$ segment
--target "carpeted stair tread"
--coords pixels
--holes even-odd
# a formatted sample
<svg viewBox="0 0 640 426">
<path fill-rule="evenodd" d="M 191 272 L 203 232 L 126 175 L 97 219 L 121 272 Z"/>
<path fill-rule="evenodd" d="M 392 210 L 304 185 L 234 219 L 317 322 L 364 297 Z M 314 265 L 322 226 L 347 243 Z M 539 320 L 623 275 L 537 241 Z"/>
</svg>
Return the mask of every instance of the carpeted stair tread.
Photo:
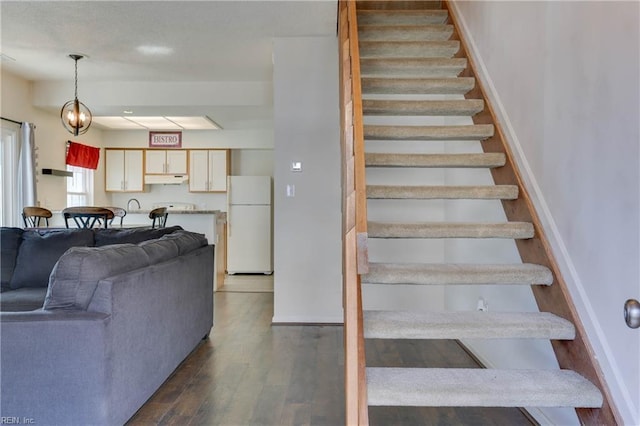
<svg viewBox="0 0 640 426">
<path fill-rule="evenodd" d="M 381 76 L 406 78 L 407 77 L 429 77 L 448 78 L 457 77 L 467 66 L 467 58 L 361 58 L 360 62 L 361 68 L 361 77 Z"/>
<path fill-rule="evenodd" d="M 495 128 L 492 124 L 478 124 L 474 125 L 430 126 L 411 126 L 389 125 L 364 125 L 364 138 L 370 140 L 414 140 L 418 141 L 433 140 L 484 140 L 493 137 Z"/>
<path fill-rule="evenodd" d="M 465 94 L 475 87 L 475 79 L 471 77 L 441 78 L 395 78 L 373 77 L 366 77 L 361 79 L 362 90 L 364 94 L 396 94 L 400 95 L 409 94 Z"/>
<path fill-rule="evenodd" d="M 472 311 L 456 312 L 452 311 L 440 312 L 365 311 L 364 310 L 364 337 L 371 339 L 453 339 L 476 338 L 488 339 L 503 338 L 528 338 L 562 340 L 571 340 L 575 338 L 575 328 L 572 323 L 551 313 L 541 312 L 488 312 Z"/>
<path fill-rule="evenodd" d="M 484 101 L 480 99 L 450 100 L 395 100 L 363 99 L 363 115 L 370 115 L 409 116 L 472 116 L 484 110 Z"/>
<path fill-rule="evenodd" d="M 367 198 L 370 199 L 503 199 L 512 200 L 517 199 L 519 191 L 517 185 L 498 185 L 476 186 L 402 186 L 380 185 L 367 185 Z"/>
<path fill-rule="evenodd" d="M 458 154 L 417 154 L 395 153 L 365 153 L 365 167 L 411 167 L 434 168 L 495 168 L 504 166 L 506 162 L 506 156 L 502 153 Z"/>
<path fill-rule="evenodd" d="M 437 368 L 392 368 L 368 367 L 366 371 L 368 390 L 368 402 L 370 406 L 477 406 L 500 407 L 570 407 L 599 408 L 602 404 L 602 396 L 599 390 L 590 382 L 575 372 L 568 370 L 512 370 Z"/>
<path fill-rule="evenodd" d="M 453 26 L 446 24 L 408 25 L 362 25 L 358 23 L 358 37 L 359 41 L 425 41 L 448 40 L 453 33 Z"/>
<path fill-rule="evenodd" d="M 549 269 L 541 265 L 525 263 L 521 264 L 456 264 L 386 263 L 370 262 L 369 267 L 369 272 L 362 275 L 362 282 L 373 284 L 405 284 L 426 285 L 481 284 L 548 285 L 553 284 L 553 275 Z"/>
<path fill-rule="evenodd" d="M 439 10 L 400 10 L 390 11 L 368 10 L 359 10 L 357 13 L 357 20 L 358 24 L 369 25 L 381 24 L 386 25 L 408 25 L 435 24 L 442 24 L 447 20 L 448 16 L 447 10 L 441 9 Z"/>
<path fill-rule="evenodd" d="M 527 222 L 481 223 L 441 222 L 397 223 L 388 223 L 369 221 L 367 227 L 368 238 L 496 238 L 519 239 L 528 239 L 534 237 L 534 229 L 532 224 Z"/>
<path fill-rule="evenodd" d="M 441 9 L 443 3 L 439 0 L 424 0 L 400 1 L 394 2 L 374 0 L 357 0 L 357 11 L 366 10 L 405 10 L 414 11 L 418 10 Z"/>
<path fill-rule="evenodd" d="M 394 58 L 452 58 L 459 50 L 460 45 L 458 40 L 449 40 L 445 41 L 405 41 L 401 42 L 397 41 L 360 41 L 359 45 L 361 58 L 371 58 L 375 57 Z"/>
</svg>

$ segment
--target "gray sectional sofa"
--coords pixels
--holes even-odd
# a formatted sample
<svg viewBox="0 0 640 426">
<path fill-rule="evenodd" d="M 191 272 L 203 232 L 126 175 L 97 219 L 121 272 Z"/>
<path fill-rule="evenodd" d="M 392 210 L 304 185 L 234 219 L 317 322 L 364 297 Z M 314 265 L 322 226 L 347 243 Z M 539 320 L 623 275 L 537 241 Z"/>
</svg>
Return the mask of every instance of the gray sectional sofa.
<svg viewBox="0 0 640 426">
<path fill-rule="evenodd" d="M 0 418 L 41 425 L 122 425 L 137 411 L 209 332 L 213 324 L 213 248 L 203 236 L 174 227 L 161 230 L 23 230 L 16 228 L 1 228 L 1 249 L 2 289 L 0 301 Z"/>
</svg>

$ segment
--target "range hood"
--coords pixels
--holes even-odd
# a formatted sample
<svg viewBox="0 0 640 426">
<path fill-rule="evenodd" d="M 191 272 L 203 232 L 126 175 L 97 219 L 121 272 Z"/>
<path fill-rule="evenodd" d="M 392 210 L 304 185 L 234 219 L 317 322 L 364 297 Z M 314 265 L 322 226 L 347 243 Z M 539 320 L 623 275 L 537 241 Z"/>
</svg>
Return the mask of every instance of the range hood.
<svg viewBox="0 0 640 426">
<path fill-rule="evenodd" d="M 144 175 L 144 184 L 180 184 L 188 182 L 188 175 Z"/>
</svg>

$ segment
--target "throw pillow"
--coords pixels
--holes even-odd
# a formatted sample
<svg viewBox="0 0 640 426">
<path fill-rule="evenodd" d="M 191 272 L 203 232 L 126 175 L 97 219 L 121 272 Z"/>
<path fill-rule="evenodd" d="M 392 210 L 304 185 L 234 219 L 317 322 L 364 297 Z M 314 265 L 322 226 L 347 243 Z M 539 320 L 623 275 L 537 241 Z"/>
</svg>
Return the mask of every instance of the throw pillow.
<svg viewBox="0 0 640 426">
<path fill-rule="evenodd" d="M 0 282 L 2 290 L 7 290 L 9 287 L 11 278 L 16 265 L 16 261 L 23 231 L 21 228 L 16 228 L 2 227 L 0 230 L 0 248 L 1 254 L 0 261 L 1 277 Z"/>
<path fill-rule="evenodd" d="M 60 258 L 51 274 L 49 285 L 43 308 L 47 310 L 66 309 L 66 310 L 77 309 L 86 310 L 89 305 L 100 280 L 126 272 L 138 269 L 149 265 L 148 257 L 142 248 L 131 244 L 121 244 L 101 247 L 82 248 L 78 247 L 71 249 Z"/>
<path fill-rule="evenodd" d="M 94 242 L 93 231 L 85 229 L 67 229 L 61 230 L 47 231 L 27 230 L 23 232 L 15 269 L 10 281 L 11 289 L 26 287 L 46 287 L 48 283 L 50 274 L 56 262 L 69 248 L 81 246 L 92 246 Z"/>
</svg>

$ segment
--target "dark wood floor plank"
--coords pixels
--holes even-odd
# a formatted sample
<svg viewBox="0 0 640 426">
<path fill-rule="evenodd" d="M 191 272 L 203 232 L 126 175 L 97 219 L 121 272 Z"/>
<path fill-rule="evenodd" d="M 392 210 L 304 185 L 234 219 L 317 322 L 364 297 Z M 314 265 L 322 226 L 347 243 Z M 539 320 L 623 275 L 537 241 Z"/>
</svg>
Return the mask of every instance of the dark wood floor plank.
<svg viewBox="0 0 640 426">
<path fill-rule="evenodd" d="M 130 425 L 259 426 L 344 426 L 344 367 L 342 326 L 272 326 L 273 293 L 216 293 L 214 326 L 209 339 L 202 342 L 155 394 L 127 424 Z M 371 407 L 370 412 L 370 425 L 530 425 L 527 419 L 518 409 Z M 396 341 L 368 340 L 366 347 L 369 365 L 452 367 L 471 367 L 478 366 L 455 341 Z"/>
</svg>

